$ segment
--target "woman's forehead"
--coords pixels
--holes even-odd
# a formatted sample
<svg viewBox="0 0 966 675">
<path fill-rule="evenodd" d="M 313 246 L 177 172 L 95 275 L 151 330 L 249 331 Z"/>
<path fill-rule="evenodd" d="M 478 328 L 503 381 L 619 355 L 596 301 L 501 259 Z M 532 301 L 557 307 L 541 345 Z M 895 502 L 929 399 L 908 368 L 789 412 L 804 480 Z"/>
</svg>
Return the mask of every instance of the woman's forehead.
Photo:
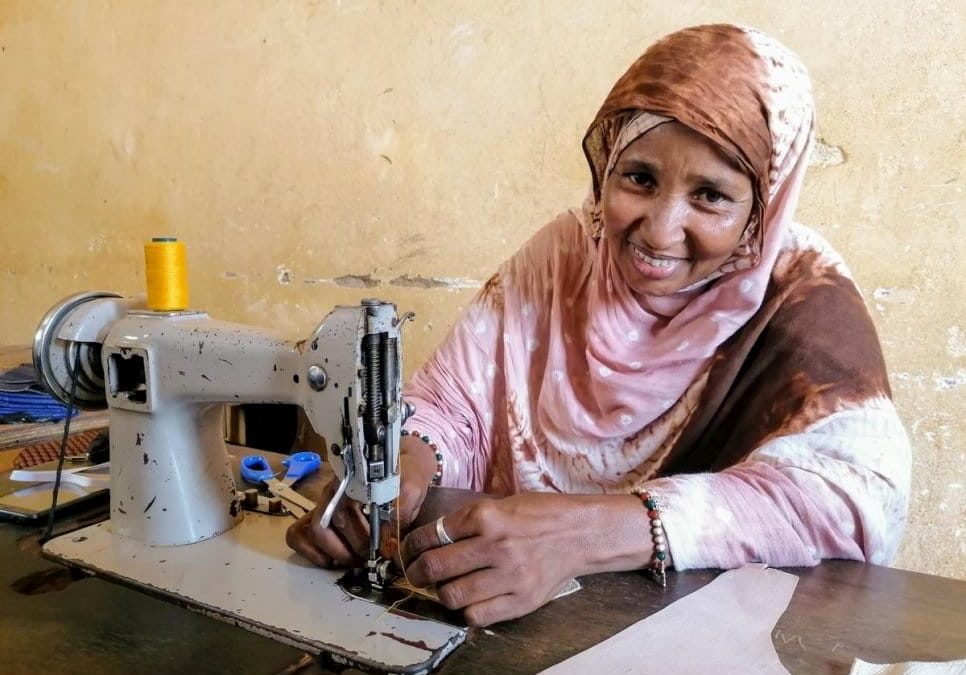
<svg viewBox="0 0 966 675">
<path fill-rule="evenodd" d="M 662 157 L 670 153 L 678 155 L 682 152 L 689 152 L 692 159 L 699 159 L 713 164 L 715 168 L 725 172 L 738 174 L 743 177 L 748 177 L 739 160 L 711 139 L 674 119 L 653 128 L 634 139 L 621 153 L 618 161 L 628 159 L 661 162 Z"/>
</svg>

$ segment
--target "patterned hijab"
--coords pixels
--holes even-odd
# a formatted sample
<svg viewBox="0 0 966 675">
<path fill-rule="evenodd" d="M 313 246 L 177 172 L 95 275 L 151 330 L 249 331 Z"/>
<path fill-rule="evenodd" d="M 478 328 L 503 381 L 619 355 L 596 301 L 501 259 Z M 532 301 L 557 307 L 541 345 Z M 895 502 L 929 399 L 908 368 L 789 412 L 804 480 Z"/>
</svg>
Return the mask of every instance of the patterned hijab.
<svg viewBox="0 0 966 675">
<path fill-rule="evenodd" d="M 596 247 L 586 306 L 588 332 L 578 360 L 569 344 L 549 344 L 545 374 L 567 373 L 569 377 L 544 377 L 535 412 L 543 435 L 560 449 L 582 440 L 617 440 L 659 419 L 708 368 L 716 350 L 739 330 L 761 307 L 773 267 L 797 205 L 813 137 L 814 115 L 809 78 L 799 59 L 776 41 L 756 31 L 729 25 L 691 27 L 667 36 L 648 49 L 613 87 L 582 142 L 592 175 L 592 190 L 581 212 L 575 213 Z M 667 298 L 636 298 L 623 281 L 602 229 L 600 198 L 604 183 L 619 154 L 635 139 L 671 118 L 711 139 L 736 160 L 752 179 L 755 201 L 750 219 L 737 249 L 721 268 L 702 281 Z M 570 318 L 555 312 L 549 316 L 549 335 L 566 335 Z M 507 316 L 514 315 L 514 290 L 506 289 Z M 565 271 L 555 283 L 567 283 Z M 575 366 L 590 373 L 575 374 Z"/>
</svg>

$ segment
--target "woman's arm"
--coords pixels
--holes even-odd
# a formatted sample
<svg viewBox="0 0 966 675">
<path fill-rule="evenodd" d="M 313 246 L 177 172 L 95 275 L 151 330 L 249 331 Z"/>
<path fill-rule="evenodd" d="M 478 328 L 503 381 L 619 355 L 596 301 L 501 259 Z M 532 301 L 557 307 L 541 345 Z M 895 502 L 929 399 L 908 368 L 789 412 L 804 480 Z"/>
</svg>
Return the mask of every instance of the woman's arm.
<svg viewBox="0 0 966 675">
<path fill-rule="evenodd" d="M 891 400 L 879 398 L 828 416 L 802 432 L 770 439 L 739 464 L 719 472 L 673 476 L 651 482 L 648 487 L 662 499 L 665 528 L 676 568 L 732 568 L 753 560 L 775 566 L 812 566 L 826 558 L 844 558 L 886 564 L 894 557 L 905 521 L 908 504 L 911 459 L 908 439 Z"/>
<path fill-rule="evenodd" d="M 416 412 L 404 425 L 406 429 L 429 437 L 443 456 L 441 485 L 483 490 L 488 473 L 497 391 L 502 382 L 502 373 L 498 365 L 503 335 L 503 321 L 499 306 L 492 302 L 489 294 L 497 292 L 498 274 L 458 319 L 443 341 L 405 387 L 403 397 L 416 406 Z"/>
<path fill-rule="evenodd" d="M 495 435 L 506 430 L 506 389 L 504 367 L 512 355 L 506 353 L 506 339 L 520 339 L 520 334 L 506 335 L 514 329 L 505 314 L 505 288 L 526 316 L 526 306 L 548 306 L 557 287 L 554 277 L 558 258 L 567 255 L 582 256 L 579 245 L 589 245 L 572 213 L 563 213 L 539 230 L 499 268 L 460 317 L 430 358 L 415 374 L 404 390 L 404 397 L 416 404 L 416 414 L 405 425 L 406 429 L 428 435 L 439 448 L 444 458 L 442 485 L 483 491 L 494 483 L 493 440 Z M 500 476 L 506 481 L 513 481 L 511 476 Z"/>
</svg>

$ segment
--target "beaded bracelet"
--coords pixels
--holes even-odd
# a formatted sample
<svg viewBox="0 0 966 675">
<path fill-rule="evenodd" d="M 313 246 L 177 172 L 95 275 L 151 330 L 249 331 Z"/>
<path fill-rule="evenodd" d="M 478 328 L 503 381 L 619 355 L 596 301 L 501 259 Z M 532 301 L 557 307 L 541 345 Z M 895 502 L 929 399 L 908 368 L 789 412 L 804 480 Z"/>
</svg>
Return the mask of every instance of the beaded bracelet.
<svg viewBox="0 0 966 675">
<path fill-rule="evenodd" d="M 636 490 L 632 493 L 639 498 L 647 509 L 647 514 L 650 521 L 651 534 L 653 542 L 653 552 L 651 561 L 647 571 L 654 581 L 665 587 L 667 583 L 666 568 L 667 550 L 666 535 L 657 502 L 649 492 L 644 490 Z"/>
<path fill-rule="evenodd" d="M 402 430 L 400 435 L 405 436 L 412 435 L 430 446 L 434 453 L 437 465 L 436 470 L 430 484 L 436 486 L 440 485 L 443 471 L 443 456 L 438 447 L 431 439 L 428 435 L 420 434 L 420 432 L 413 430 Z"/>
</svg>

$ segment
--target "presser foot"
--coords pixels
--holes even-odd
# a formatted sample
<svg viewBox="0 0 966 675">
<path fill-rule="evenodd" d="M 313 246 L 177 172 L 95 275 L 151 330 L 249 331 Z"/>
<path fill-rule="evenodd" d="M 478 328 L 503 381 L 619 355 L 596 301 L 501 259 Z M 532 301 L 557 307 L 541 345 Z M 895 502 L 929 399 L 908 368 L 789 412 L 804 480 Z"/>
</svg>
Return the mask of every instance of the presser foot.
<svg viewBox="0 0 966 675">
<path fill-rule="evenodd" d="M 367 568 L 350 569 L 335 582 L 348 596 L 366 601 L 387 609 L 390 613 L 402 616 L 428 619 L 456 627 L 466 627 L 465 622 L 460 612 L 448 609 L 437 601 L 428 598 L 424 595 L 414 594 L 407 588 L 401 588 L 394 585 L 405 580 L 396 573 L 391 580 L 378 587 L 369 582 Z"/>
<path fill-rule="evenodd" d="M 355 597 L 366 599 L 376 598 L 386 591 L 391 589 L 395 581 L 399 576 L 392 561 L 381 557 L 367 561 L 366 567 L 349 569 L 340 579 L 338 583 L 346 592 Z"/>
<path fill-rule="evenodd" d="M 392 584 L 398 576 L 394 571 L 392 560 L 381 558 L 376 558 L 368 560 L 366 569 L 367 571 L 366 577 L 371 587 L 375 590 L 382 591 L 386 587 Z"/>
<path fill-rule="evenodd" d="M 385 595 L 393 593 L 392 583 L 394 579 L 384 579 L 379 583 L 374 583 L 370 580 L 368 568 L 354 568 L 346 571 L 344 575 L 340 577 L 337 583 L 346 593 L 356 598 L 363 599 L 380 604 L 391 604 L 391 602 L 383 602 Z"/>
</svg>

